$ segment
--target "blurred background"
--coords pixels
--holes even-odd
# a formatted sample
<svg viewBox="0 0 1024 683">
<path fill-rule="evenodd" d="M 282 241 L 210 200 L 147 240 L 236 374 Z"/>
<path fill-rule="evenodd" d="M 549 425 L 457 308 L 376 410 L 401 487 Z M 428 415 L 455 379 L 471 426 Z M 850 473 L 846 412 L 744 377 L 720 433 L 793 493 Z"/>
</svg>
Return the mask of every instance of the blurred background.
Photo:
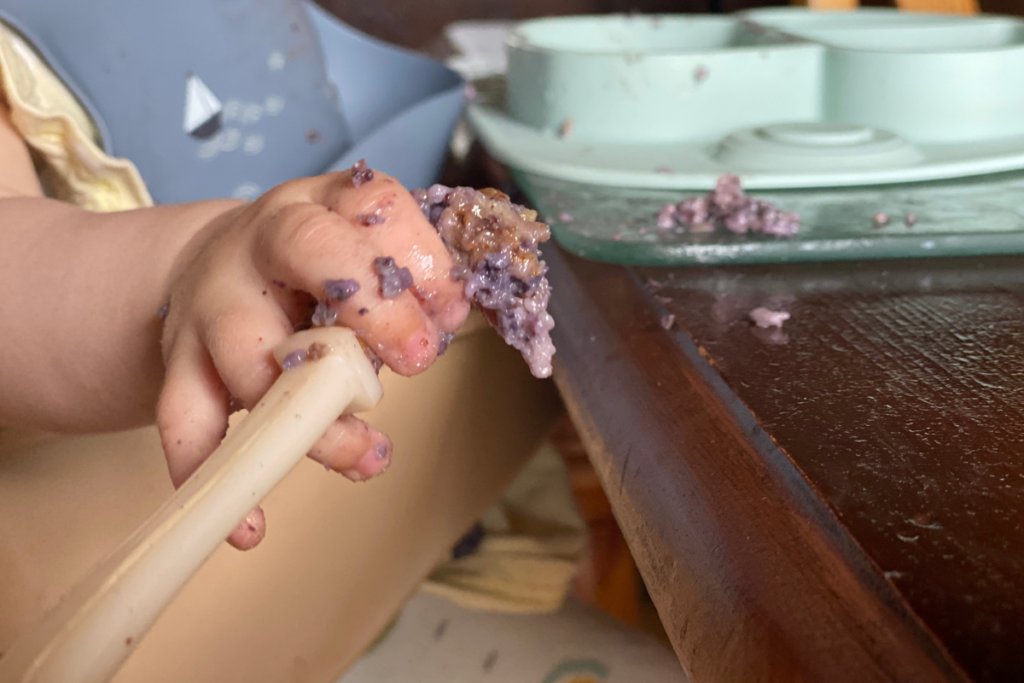
<svg viewBox="0 0 1024 683">
<path fill-rule="evenodd" d="M 319 4 L 348 24 L 383 40 L 409 48 L 437 54 L 444 51 L 442 30 L 448 23 L 474 19 L 516 20 L 544 16 L 598 13 L 623 13 L 633 11 L 647 13 L 718 13 L 789 4 L 775 0 L 431 0 L 427 2 L 418 0 L 316 0 Z M 1024 0 L 980 0 L 981 12 L 1024 15 Z M 892 7 L 892 0 L 862 0 L 861 7 Z"/>
</svg>

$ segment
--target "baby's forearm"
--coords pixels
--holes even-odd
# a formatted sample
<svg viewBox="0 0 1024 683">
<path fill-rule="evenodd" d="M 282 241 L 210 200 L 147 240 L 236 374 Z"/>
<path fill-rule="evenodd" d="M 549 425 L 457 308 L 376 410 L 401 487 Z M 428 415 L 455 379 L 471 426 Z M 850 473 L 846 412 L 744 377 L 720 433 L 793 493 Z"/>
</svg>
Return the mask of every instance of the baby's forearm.
<svg viewBox="0 0 1024 683">
<path fill-rule="evenodd" d="M 239 202 L 216 201 L 106 214 L 88 212 L 60 202 L 38 198 L 0 198 L 0 340 L 0 425 L 29 427 L 61 431 L 104 431 L 151 423 L 163 376 L 158 309 L 166 301 L 168 280 L 180 257 L 197 233 L 231 212 Z"/>
</svg>

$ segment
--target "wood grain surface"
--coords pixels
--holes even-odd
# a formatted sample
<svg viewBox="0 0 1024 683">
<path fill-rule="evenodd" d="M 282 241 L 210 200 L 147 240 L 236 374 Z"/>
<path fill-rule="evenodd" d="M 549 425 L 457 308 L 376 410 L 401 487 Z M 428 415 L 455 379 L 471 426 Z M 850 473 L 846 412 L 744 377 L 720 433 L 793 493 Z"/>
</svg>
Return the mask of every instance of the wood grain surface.
<svg viewBox="0 0 1024 683">
<path fill-rule="evenodd" d="M 719 270 L 639 271 L 637 277 L 659 289 L 652 314 L 674 313 L 684 335 L 701 347 L 720 378 L 831 509 L 877 568 L 962 667 L 978 681 L 1024 680 L 1024 590 L 1024 444 L 1021 437 L 1024 412 L 1024 258 L 1007 257 Z M 746 312 L 761 305 L 790 311 L 792 318 L 781 331 L 752 328 Z"/>
<path fill-rule="evenodd" d="M 765 418 L 755 417 L 718 372 L 715 353 L 681 329 L 663 330 L 659 319 L 665 312 L 639 272 L 585 261 L 548 248 L 559 354 L 555 377 L 599 473 L 678 655 L 696 683 L 748 681 L 955 681 L 967 678 L 866 550 L 835 513 L 812 478 L 807 477 L 792 454 L 779 446 Z M 763 347 L 777 355 L 784 344 L 768 345 L 741 320 L 735 321 L 756 361 L 765 359 L 753 349 Z M 709 307 L 688 309 L 683 301 L 675 310 L 685 329 L 690 316 L 710 315 Z M 787 407 L 785 396 L 775 393 L 772 404 Z"/>
</svg>

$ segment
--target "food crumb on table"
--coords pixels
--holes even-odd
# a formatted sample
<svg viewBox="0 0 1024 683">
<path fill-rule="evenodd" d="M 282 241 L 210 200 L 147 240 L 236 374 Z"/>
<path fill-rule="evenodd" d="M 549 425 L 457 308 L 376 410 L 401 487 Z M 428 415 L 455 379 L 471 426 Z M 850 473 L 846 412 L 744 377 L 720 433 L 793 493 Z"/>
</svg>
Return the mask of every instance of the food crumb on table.
<svg viewBox="0 0 1024 683">
<path fill-rule="evenodd" d="M 784 322 L 790 319 L 790 313 L 785 311 L 775 311 L 762 307 L 758 307 L 749 312 L 749 317 L 757 327 L 765 329 L 773 327 L 781 328 Z"/>
</svg>

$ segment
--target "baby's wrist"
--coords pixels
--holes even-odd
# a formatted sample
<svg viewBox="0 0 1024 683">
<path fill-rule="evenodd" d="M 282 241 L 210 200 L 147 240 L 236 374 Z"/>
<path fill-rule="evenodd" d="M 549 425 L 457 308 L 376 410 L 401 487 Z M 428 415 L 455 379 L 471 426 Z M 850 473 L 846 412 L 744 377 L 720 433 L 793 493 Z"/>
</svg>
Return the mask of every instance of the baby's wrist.
<svg viewBox="0 0 1024 683">
<path fill-rule="evenodd" d="M 164 295 L 168 298 L 170 288 L 182 272 L 198 255 L 214 235 L 235 218 L 250 203 L 240 200 L 211 200 L 178 207 L 184 214 L 174 218 L 180 228 L 168 237 L 174 242 L 167 245 L 166 253 L 173 254 L 173 261 L 167 272 Z"/>
</svg>

